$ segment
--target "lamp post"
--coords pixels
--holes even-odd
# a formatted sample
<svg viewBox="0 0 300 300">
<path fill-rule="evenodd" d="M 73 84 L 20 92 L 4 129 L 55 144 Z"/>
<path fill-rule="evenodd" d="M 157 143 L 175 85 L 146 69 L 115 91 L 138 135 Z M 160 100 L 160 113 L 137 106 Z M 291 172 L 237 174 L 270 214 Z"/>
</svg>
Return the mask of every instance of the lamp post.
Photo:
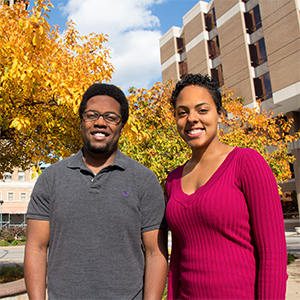
<svg viewBox="0 0 300 300">
<path fill-rule="evenodd" d="M 0 200 L 1 208 L 1 213 L 0 211 L 1 219 L 1 229 L 2 227 L 2 205 L 4 201 L 2 200 Z"/>
</svg>

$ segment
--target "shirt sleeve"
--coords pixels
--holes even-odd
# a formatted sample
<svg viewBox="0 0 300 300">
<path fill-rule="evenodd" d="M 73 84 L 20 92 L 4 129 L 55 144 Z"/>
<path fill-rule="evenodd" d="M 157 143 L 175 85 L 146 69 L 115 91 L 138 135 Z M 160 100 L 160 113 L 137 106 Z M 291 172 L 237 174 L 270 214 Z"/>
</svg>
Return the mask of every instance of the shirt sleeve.
<svg viewBox="0 0 300 300">
<path fill-rule="evenodd" d="M 141 196 L 140 206 L 140 210 L 142 215 L 142 227 L 141 229 L 142 233 L 149 231 L 167 227 L 165 220 L 165 201 L 163 192 L 159 182 L 157 178 L 153 172 L 149 170 L 146 181 L 142 180 L 138 180 L 141 182 L 141 189 L 144 191 Z"/>
<path fill-rule="evenodd" d="M 258 269 L 256 285 L 256 299 L 285 299 L 287 274 L 286 270 L 287 266 L 287 254 L 284 225 L 282 209 L 276 181 L 274 176 L 270 168 L 262 156 L 257 152 L 251 149 L 247 149 L 243 156 L 244 162 L 242 174 L 242 184 L 243 190 L 249 209 L 251 226 L 253 234 L 258 257 Z"/>
<path fill-rule="evenodd" d="M 27 214 L 27 218 L 29 219 L 44 220 L 48 221 L 50 218 L 49 214 L 50 210 L 50 196 L 51 194 L 47 178 L 49 177 L 47 175 L 48 171 L 46 168 L 41 175 L 39 177 L 33 189 L 28 207 Z"/>
</svg>

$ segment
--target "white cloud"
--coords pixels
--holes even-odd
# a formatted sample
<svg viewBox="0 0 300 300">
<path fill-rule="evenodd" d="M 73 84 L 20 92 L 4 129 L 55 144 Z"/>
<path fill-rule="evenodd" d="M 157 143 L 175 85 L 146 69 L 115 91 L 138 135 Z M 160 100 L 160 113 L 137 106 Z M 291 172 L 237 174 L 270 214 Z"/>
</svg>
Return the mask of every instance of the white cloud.
<svg viewBox="0 0 300 300">
<path fill-rule="evenodd" d="M 150 9 L 153 4 L 162 2 L 164 0 L 69 0 L 67 4 L 63 7 L 63 12 L 76 23 L 76 27 L 81 35 L 87 35 L 92 32 L 109 34 L 109 42 L 105 45 L 111 49 L 111 61 L 115 68 L 115 72 L 113 76 L 112 83 L 121 86 L 125 92 L 131 85 L 140 88 L 145 87 L 149 88 L 155 81 L 160 79 L 161 73 L 159 51 L 159 40 L 161 33 L 159 30 L 160 23 L 158 18 L 152 14 Z"/>
</svg>

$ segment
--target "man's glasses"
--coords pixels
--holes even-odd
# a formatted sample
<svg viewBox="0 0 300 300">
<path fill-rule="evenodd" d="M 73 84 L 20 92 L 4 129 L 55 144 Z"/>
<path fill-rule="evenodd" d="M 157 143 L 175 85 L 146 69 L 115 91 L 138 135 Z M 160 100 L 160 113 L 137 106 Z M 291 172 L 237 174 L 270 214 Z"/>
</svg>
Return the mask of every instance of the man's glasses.
<svg viewBox="0 0 300 300">
<path fill-rule="evenodd" d="M 83 113 L 83 117 L 84 121 L 90 121 L 94 122 L 99 119 L 100 116 L 102 116 L 104 120 L 108 123 L 116 125 L 121 121 L 121 117 L 115 113 L 111 112 L 109 112 L 102 114 L 96 111 L 87 111 Z"/>
</svg>

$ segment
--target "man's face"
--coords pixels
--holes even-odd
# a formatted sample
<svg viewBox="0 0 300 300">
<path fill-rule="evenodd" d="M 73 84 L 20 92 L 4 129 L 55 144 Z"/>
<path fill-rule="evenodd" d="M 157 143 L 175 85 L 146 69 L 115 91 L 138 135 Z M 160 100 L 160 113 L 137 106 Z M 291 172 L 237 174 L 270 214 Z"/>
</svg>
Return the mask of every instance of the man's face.
<svg viewBox="0 0 300 300">
<path fill-rule="evenodd" d="M 102 115 L 98 119 L 94 121 L 83 118 L 81 121 L 81 132 L 85 150 L 95 154 L 100 154 L 102 153 L 111 154 L 117 150 L 118 146 L 118 140 L 122 133 L 123 126 L 121 119 L 117 124 L 105 121 Z M 121 116 L 121 107 L 119 103 L 113 98 L 109 96 L 103 95 L 99 95 L 90 98 L 87 103 L 84 113 L 94 113 L 92 112 L 103 114 L 112 113 Z"/>
</svg>

